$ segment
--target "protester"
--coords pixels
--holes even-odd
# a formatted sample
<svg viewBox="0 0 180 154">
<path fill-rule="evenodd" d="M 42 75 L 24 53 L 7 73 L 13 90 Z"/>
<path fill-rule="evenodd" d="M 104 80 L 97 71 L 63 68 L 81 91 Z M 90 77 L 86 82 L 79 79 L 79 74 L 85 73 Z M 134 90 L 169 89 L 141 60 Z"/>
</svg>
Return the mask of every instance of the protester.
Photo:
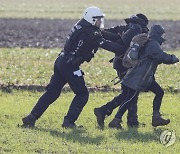
<svg viewBox="0 0 180 154">
<path fill-rule="evenodd" d="M 168 118 L 167 120 L 162 118 L 160 113 L 160 109 L 162 100 L 164 93 L 164 91 L 156 81 L 154 75 L 156 71 L 158 65 L 162 63 L 167 64 L 173 64 L 179 62 L 179 60 L 175 55 L 171 55 L 164 52 L 161 48 L 161 44 L 165 41 L 164 36 L 165 32 L 163 27 L 160 25 L 153 25 L 151 28 L 149 35 L 149 40 L 142 49 L 140 49 L 139 61 L 138 64 L 133 67 L 127 72 L 122 81 L 122 86 L 124 87 L 124 91 L 123 92 L 120 100 L 121 104 L 118 111 L 113 120 L 109 123 L 109 127 L 112 128 L 121 129 L 122 127 L 120 123 L 123 115 L 128 108 L 132 102 L 131 100 L 140 92 L 143 91 L 152 91 L 155 95 L 154 99 L 153 100 L 153 107 L 152 126 L 156 127 L 157 126 L 162 126 L 166 125 L 170 123 L 170 121 Z M 132 45 L 132 50 L 134 50 Z"/>
<path fill-rule="evenodd" d="M 120 25 L 106 29 L 102 32 L 104 38 L 105 37 L 107 39 L 106 35 L 103 33 L 107 31 L 113 33 L 118 34 L 122 36 L 128 31 L 133 28 L 133 27 L 138 25 L 142 30 L 140 31 L 143 33 L 148 33 L 148 29 L 149 30 L 147 26 L 148 24 L 148 19 L 144 14 L 140 13 L 133 15 L 130 17 L 125 19 L 126 25 Z M 118 98 L 122 95 L 118 95 L 120 96 L 115 97 L 113 101 L 111 101 L 104 105 L 98 108 L 96 108 L 94 109 L 94 113 L 96 116 L 98 125 L 102 128 L 104 127 L 104 121 L 107 116 L 111 115 L 112 111 L 120 105 L 118 101 L 121 98 Z M 138 127 L 139 125 L 138 117 L 137 112 L 137 102 L 139 93 L 137 93 L 135 97 L 130 101 L 134 102 L 130 104 L 132 105 L 128 108 L 127 121 L 128 126 L 133 127 Z M 122 59 L 123 55 L 118 55 L 116 54 L 113 60 L 113 67 L 117 72 L 119 79 L 122 79 L 128 70 L 128 68 L 124 67 L 122 64 Z M 130 45 L 130 43 L 132 39 L 135 35 L 131 35 L 133 34 L 129 35 L 125 35 L 128 37 L 123 37 L 126 43 L 126 50 Z M 146 41 L 146 38 L 142 36 L 141 36 L 143 39 L 138 38 L 139 42 L 137 43 L 142 46 Z M 123 88 L 125 87 L 121 87 L 123 93 Z M 135 33 L 138 34 L 138 33 L 139 32 Z"/>
</svg>

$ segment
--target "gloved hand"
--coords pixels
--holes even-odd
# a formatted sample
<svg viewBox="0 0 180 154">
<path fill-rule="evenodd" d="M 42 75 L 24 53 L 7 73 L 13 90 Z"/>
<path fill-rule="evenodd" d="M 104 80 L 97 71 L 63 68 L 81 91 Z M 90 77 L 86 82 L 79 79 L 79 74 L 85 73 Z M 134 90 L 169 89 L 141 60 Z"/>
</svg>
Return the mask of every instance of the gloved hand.
<svg viewBox="0 0 180 154">
<path fill-rule="evenodd" d="M 141 32 L 142 34 L 142 29 L 141 25 L 133 23 L 129 23 L 128 25 L 130 29 L 137 30 Z"/>
<path fill-rule="evenodd" d="M 172 59 L 172 62 L 175 63 L 179 62 L 178 56 L 177 58 L 175 55 L 171 55 Z"/>
<path fill-rule="evenodd" d="M 134 36 L 131 42 L 131 45 L 135 44 L 141 47 L 147 42 L 148 38 L 148 34 L 144 33 L 140 34 L 139 34 L 135 36 Z"/>
</svg>

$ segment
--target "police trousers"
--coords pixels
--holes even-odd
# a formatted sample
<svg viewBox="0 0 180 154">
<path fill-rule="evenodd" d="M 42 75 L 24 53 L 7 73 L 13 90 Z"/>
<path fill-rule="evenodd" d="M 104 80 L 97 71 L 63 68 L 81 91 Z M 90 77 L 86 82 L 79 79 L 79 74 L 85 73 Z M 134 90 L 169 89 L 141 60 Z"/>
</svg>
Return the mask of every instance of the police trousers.
<svg viewBox="0 0 180 154">
<path fill-rule="evenodd" d="M 66 83 L 68 83 L 73 92 L 74 92 L 75 96 L 70 105 L 68 112 L 66 116 L 71 122 L 75 122 L 79 116 L 83 108 L 87 102 L 88 101 L 89 93 L 85 84 L 83 73 L 78 66 L 70 64 L 67 63 L 67 58 L 60 55 L 56 60 L 54 64 L 54 74 L 53 74 L 45 92 L 39 99 L 37 103 L 32 110 L 31 113 L 33 115 L 38 119 L 45 111 L 49 106 L 51 104 L 60 96 L 62 88 L 63 88 Z"/>
</svg>

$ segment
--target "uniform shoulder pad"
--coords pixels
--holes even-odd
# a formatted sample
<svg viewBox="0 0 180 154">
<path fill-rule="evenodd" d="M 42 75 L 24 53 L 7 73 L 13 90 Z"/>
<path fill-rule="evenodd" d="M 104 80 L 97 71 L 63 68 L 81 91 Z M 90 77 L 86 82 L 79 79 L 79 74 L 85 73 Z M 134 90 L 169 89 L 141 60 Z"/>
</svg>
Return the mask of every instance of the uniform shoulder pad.
<svg viewBox="0 0 180 154">
<path fill-rule="evenodd" d="M 98 39 L 102 37 L 101 31 L 99 30 L 93 30 L 89 32 L 89 34 L 92 40 L 93 39 Z"/>
<path fill-rule="evenodd" d="M 79 30 L 83 27 L 82 26 L 77 24 L 78 25 L 73 26 L 78 30 Z"/>
</svg>

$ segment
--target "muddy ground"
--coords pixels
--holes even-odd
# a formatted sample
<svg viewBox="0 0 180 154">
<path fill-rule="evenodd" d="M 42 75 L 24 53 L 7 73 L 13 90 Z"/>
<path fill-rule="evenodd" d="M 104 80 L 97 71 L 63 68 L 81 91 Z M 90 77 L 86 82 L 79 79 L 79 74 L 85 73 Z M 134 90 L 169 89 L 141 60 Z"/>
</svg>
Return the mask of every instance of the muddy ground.
<svg viewBox="0 0 180 154">
<path fill-rule="evenodd" d="M 63 20 L 57 19 L 53 20 L 49 19 L 0 19 L 0 47 L 34 47 L 41 48 L 39 47 L 46 48 L 63 47 L 64 42 L 66 36 L 72 27 L 77 21 L 78 20 Z M 165 29 L 166 31 L 166 41 L 163 46 L 163 49 L 167 50 L 171 49 L 173 50 L 180 49 L 180 21 L 151 21 L 149 25 L 151 26 L 152 24 L 157 23 L 161 24 Z M 124 21 L 114 20 L 109 20 L 105 22 L 106 27 L 108 27 L 115 26 L 120 24 L 124 24 Z"/>
</svg>

